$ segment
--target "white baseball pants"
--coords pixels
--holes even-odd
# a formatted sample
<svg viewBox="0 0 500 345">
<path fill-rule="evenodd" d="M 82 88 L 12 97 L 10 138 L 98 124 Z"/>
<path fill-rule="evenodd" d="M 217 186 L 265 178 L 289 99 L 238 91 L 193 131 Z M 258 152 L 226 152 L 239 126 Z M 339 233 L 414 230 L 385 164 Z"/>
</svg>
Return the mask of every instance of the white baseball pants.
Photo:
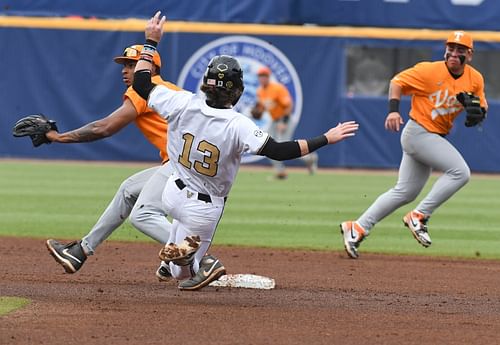
<svg viewBox="0 0 500 345">
<path fill-rule="evenodd" d="M 207 251 L 210 245 L 218 224 L 222 216 L 225 203 L 225 198 L 210 196 L 211 202 L 207 202 L 199 199 L 199 194 L 195 191 L 190 190 L 187 186 L 182 189 L 174 182 L 179 179 L 174 173 L 168 180 L 164 189 L 162 198 L 165 210 L 173 219 L 169 243 L 181 244 L 186 236 L 199 235 L 201 240 L 201 245 L 195 255 L 193 266 L 178 266 L 170 261 L 170 270 L 173 277 L 179 280 L 189 278 L 199 269 L 199 262 Z"/>
</svg>

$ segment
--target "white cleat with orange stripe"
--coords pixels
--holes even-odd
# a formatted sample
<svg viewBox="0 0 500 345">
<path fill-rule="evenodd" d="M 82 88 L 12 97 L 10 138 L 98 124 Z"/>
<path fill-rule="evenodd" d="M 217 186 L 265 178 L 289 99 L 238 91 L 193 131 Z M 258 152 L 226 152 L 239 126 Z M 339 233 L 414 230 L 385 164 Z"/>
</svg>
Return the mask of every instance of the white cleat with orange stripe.
<svg viewBox="0 0 500 345">
<path fill-rule="evenodd" d="M 429 218 L 430 217 L 418 211 L 414 210 L 406 214 L 403 218 L 403 222 L 410 230 L 415 239 L 424 247 L 429 247 L 432 242 L 428 232 L 427 225 Z"/>
<path fill-rule="evenodd" d="M 367 235 L 367 233 L 363 227 L 354 221 L 347 221 L 340 224 L 340 230 L 343 235 L 344 247 L 346 251 L 350 258 L 357 259 L 359 256 L 357 249 L 361 243 Z"/>
</svg>

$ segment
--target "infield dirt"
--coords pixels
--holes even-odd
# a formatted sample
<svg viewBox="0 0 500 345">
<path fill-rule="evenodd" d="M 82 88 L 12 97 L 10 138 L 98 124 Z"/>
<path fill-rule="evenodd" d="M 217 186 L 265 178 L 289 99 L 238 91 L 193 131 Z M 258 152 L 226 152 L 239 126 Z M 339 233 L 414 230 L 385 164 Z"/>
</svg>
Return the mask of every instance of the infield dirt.
<svg viewBox="0 0 500 345">
<path fill-rule="evenodd" d="M 154 276 L 159 246 L 155 244 L 110 242 L 101 246 L 95 256 L 90 257 L 81 271 L 73 275 L 65 274 L 48 253 L 42 240 L 0 237 L 0 296 L 17 296 L 30 298 L 33 302 L 28 307 L 0 317 L 0 344 L 282 344 L 500 344 L 500 261 L 470 260 L 365 254 L 358 260 L 349 260 L 343 252 L 295 251 L 229 247 L 213 247 L 211 252 L 219 257 L 230 273 L 250 273 L 268 276 L 276 280 L 277 288 L 270 291 L 218 288 L 209 287 L 197 292 L 178 292 L 175 282 L 159 283 Z"/>
</svg>

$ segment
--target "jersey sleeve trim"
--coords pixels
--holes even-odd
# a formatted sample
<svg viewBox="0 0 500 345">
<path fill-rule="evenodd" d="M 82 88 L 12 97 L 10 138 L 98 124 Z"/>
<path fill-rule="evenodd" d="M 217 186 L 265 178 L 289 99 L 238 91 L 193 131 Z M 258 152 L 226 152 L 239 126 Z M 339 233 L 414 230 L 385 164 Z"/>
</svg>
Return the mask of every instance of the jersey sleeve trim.
<svg viewBox="0 0 500 345">
<path fill-rule="evenodd" d="M 267 137 L 266 139 L 262 145 L 256 153 L 256 155 L 262 155 L 261 153 L 263 149 L 266 145 L 270 139 L 272 137 L 268 134 L 267 133 Z"/>
</svg>

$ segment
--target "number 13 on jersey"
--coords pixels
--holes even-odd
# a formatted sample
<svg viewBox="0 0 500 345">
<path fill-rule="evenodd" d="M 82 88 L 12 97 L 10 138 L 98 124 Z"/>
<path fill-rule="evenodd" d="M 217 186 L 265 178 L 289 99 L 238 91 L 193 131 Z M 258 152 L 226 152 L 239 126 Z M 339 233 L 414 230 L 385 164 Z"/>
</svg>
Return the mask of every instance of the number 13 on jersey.
<svg viewBox="0 0 500 345">
<path fill-rule="evenodd" d="M 220 154 L 220 150 L 214 145 L 204 140 L 199 143 L 196 150 L 204 155 L 203 161 L 194 160 L 194 165 L 190 159 L 190 156 L 195 137 L 191 133 L 186 133 L 182 136 L 184 143 L 182 153 L 178 158 L 178 162 L 188 169 L 194 168 L 194 170 L 201 174 L 206 176 L 213 177 L 217 174 L 218 168 L 218 163 Z"/>
</svg>

